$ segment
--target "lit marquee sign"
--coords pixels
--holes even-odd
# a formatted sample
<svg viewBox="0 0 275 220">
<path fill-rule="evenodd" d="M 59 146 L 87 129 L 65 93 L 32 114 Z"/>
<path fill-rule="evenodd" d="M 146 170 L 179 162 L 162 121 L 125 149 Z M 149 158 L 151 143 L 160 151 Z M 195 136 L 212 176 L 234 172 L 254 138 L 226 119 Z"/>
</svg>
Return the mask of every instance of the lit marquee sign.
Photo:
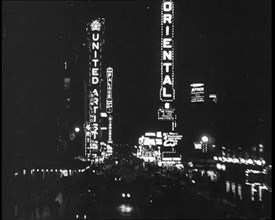
<svg viewBox="0 0 275 220">
<path fill-rule="evenodd" d="M 198 142 L 194 142 L 194 148 L 197 149 L 201 150 L 202 148 L 202 144 Z"/>
<path fill-rule="evenodd" d="M 89 56 L 89 76 L 88 80 L 89 92 L 89 132 L 84 133 L 90 135 L 85 137 L 85 147 L 88 148 L 85 152 L 89 157 L 93 150 L 98 150 L 99 146 L 100 126 L 99 127 L 100 115 L 100 102 L 101 98 L 100 87 L 100 82 L 102 69 L 101 65 L 102 53 L 102 46 L 103 42 L 102 35 L 103 31 L 104 19 L 99 18 L 88 23 L 86 29 L 87 33 Z"/>
<path fill-rule="evenodd" d="M 107 94 L 106 105 L 106 109 L 107 113 L 112 113 L 113 109 L 113 105 L 112 92 L 112 88 L 113 72 L 113 68 L 109 67 L 108 66 L 106 74 L 107 80 Z"/>
<path fill-rule="evenodd" d="M 174 5 L 172 1 L 164 0 L 162 4 L 161 17 L 161 82 L 160 97 L 161 101 L 166 102 L 171 102 L 175 100 L 174 79 Z"/>
<path fill-rule="evenodd" d="M 182 135 L 180 135 L 177 133 L 171 132 L 167 132 L 169 133 L 163 133 L 163 146 L 166 147 L 175 147 L 178 143 L 178 141 L 182 139 Z"/>
<path fill-rule="evenodd" d="M 190 85 L 191 87 L 191 102 L 195 103 L 198 102 L 204 102 L 204 83 L 194 83 Z"/>
<path fill-rule="evenodd" d="M 169 162 L 173 162 L 171 163 L 179 162 L 180 164 L 181 160 L 181 155 L 179 155 L 175 152 L 167 151 L 163 151 L 162 154 L 162 163 Z"/>
<path fill-rule="evenodd" d="M 145 135 L 140 138 L 139 139 L 139 144 L 141 145 L 145 145 L 150 146 L 148 145 L 154 146 L 158 146 L 162 145 L 166 147 L 175 147 L 178 143 L 178 141 L 182 139 L 182 135 L 177 134 L 179 133 L 169 132 L 146 132 Z"/>
<path fill-rule="evenodd" d="M 158 146 L 162 145 L 163 141 L 162 143 L 162 136 L 161 132 L 146 132 L 145 135 L 140 138 L 139 139 L 139 144 L 143 146 L 145 145 L 146 146 Z"/>
<path fill-rule="evenodd" d="M 170 103 L 166 103 L 165 102 L 164 107 L 159 108 L 158 111 L 158 120 L 165 120 L 170 121 L 175 119 L 175 108 L 172 108 Z"/>
</svg>

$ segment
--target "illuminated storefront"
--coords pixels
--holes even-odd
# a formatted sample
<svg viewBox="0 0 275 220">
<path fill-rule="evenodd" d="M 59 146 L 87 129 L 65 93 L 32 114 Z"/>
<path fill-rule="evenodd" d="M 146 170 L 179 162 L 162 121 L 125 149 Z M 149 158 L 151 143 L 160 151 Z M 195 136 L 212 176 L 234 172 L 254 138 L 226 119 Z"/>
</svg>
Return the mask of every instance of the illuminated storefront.
<svg viewBox="0 0 275 220">
<path fill-rule="evenodd" d="M 176 146 L 177 146 L 179 140 L 181 140 L 182 136 L 177 133 L 171 132 L 163 132 L 160 131 L 156 132 L 146 132 L 145 135 L 141 136 L 139 139 L 139 146 L 137 149 L 137 157 L 138 157 L 142 159 L 146 162 L 150 162 L 158 164 L 160 166 L 170 166 L 178 164 L 181 164 L 181 155 L 177 154 L 174 148 Z"/>
<path fill-rule="evenodd" d="M 213 158 L 216 163 L 219 178 L 219 182 L 222 186 L 225 193 L 225 197 L 229 200 L 238 205 L 242 205 L 243 207 L 247 207 L 253 204 L 261 208 L 266 208 L 268 205 L 269 197 L 271 194 L 272 190 L 267 181 L 268 177 L 268 170 L 271 165 L 268 166 L 265 161 L 263 155 L 263 144 L 258 144 L 258 145 L 242 147 L 238 147 L 233 150 L 229 148 L 223 146 L 219 148 L 220 150 Z"/>
</svg>

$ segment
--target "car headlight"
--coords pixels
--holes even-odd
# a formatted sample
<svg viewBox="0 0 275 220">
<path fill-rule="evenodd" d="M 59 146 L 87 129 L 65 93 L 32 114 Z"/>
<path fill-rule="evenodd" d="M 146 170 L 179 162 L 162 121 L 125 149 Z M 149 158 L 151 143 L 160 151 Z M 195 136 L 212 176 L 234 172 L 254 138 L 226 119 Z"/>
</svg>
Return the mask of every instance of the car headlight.
<svg viewBox="0 0 275 220">
<path fill-rule="evenodd" d="M 133 208 L 129 205 L 122 204 L 119 208 L 122 213 L 128 213 L 132 212 Z"/>
</svg>

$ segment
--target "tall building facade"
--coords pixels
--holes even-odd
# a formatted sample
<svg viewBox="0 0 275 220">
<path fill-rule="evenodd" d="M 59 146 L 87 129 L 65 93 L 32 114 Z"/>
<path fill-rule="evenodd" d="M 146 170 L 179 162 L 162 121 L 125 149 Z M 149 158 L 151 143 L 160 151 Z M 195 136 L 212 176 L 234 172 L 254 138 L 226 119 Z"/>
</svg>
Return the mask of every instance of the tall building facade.
<svg viewBox="0 0 275 220">
<path fill-rule="evenodd" d="M 82 78 L 77 74 L 79 65 L 78 54 L 75 50 L 65 45 L 66 52 L 63 57 L 61 65 L 59 78 L 60 86 L 59 99 L 60 101 L 58 105 L 59 113 L 57 120 L 57 131 L 58 133 L 56 151 L 63 155 L 71 156 L 81 154 L 82 139 L 81 135 L 75 131 L 75 128 L 81 126 L 83 119 L 82 110 L 81 106 L 83 106 L 83 101 L 81 98 L 83 93 Z"/>
</svg>

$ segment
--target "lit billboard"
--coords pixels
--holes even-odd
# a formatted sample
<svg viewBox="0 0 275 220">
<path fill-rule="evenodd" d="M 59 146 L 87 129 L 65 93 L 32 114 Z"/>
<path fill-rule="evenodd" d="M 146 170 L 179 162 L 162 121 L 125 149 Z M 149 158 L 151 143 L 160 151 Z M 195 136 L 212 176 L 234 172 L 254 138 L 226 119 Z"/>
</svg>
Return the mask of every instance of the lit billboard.
<svg viewBox="0 0 275 220">
<path fill-rule="evenodd" d="M 191 102 L 193 103 L 204 102 L 204 83 L 194 83 L 190 85 L 191 87 Z"/>
<path fill-rule="evenodd" d="M 169 121 L 173 121 L 175 118 L 175 108 L 172 108 L 170 103 L 165 103 L 164 107 L 160 107 L 158 110 L 158 120 Z"/>
<path fill-rule="evenodd" d="M 169 133 L 163 133 L 163 146 L 166 147 L 175 147 L 182 138 L 182 135 L 180 135 L 177 133 L 171 132 L 167 132 Z"/>
<path fill-rule="evenodd" d="M 153 146 L 159 146 L 163 145 L 165 147 L 175 147 L 178 143 L 178 141 L 182 139 L 182 135 L 177 134 L 179 133 L 169 132 L 148 132 L 144 134 L 146 135 L 139 138 L 139 143 L 140 145 Z"/>
</svg>

